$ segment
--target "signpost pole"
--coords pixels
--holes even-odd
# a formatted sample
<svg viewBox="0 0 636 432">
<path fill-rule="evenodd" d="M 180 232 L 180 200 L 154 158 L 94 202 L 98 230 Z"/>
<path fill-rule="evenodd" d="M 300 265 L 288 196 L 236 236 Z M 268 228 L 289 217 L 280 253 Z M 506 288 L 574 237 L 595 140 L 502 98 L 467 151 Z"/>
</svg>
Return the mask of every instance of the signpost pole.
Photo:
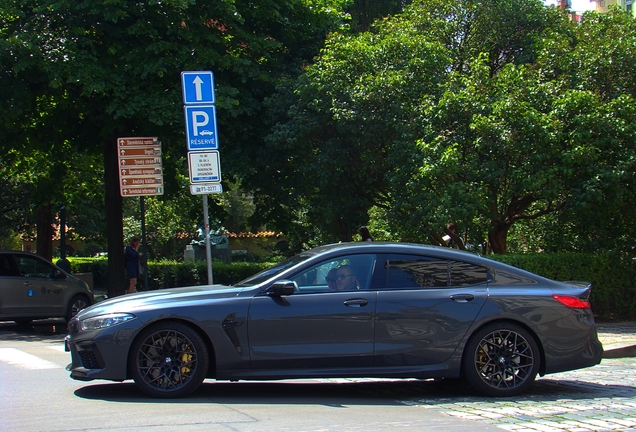
<svg viewBox="0 0 636 432">
<path fill-rule="evenodd" d="M 190 176 L 190 189 L 192 194 L 202 194 L 204 218 L 204 229 L 208 278 L 208 284 L 213 284 L 212 263 L 208 208 L 208 193 L 222 193 L 218 146 L 218 136 L 216 124 L 216 113 L 214 83 L 214 77 L 212 71 L 181 71 L 181 77 L 184 107 L 188 161 Z"/>
<path fill-rule="evenodd" d="M 208 197 L 207 193 L 202 195 L 204 218 L 204 232 L 205 236 L 206 256 L 207 266 L 208 280 L 208 284 L 213 284 L 212 261 L 211 253 L 210 236 L 209 222 L 208 205 Z"/>
<path fill-rule="evenodd" d="M 144 290 L 149 290 L 149 285 L 148 287 L 149 279 L 147 263 L 148 261 L 147 252 L 147 242 L 145 224 L 145 197 L 140 195 L 141 228 L 142 236 L 142 259 L 140 263 L 143 267 L 144 275 Z"/>
</svg>

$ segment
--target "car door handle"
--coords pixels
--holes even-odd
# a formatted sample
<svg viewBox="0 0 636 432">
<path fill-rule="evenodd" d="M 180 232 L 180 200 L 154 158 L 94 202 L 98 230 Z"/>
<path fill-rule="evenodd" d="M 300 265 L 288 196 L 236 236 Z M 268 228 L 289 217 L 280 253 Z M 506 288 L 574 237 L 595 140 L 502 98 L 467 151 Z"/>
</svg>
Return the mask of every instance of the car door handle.
<svg viewBox="0 0 636 432">
<path fill-rule="evenodd" d="M 464 303 L 468 302 L 474 299 L 474 295 L 470 294 L 455 294 L 457 295 L 452 295 L 451 294 L 450 299 L 457 302 Z"/>
<path fill-rule="evenodd" d="M 346 306 L 353 307 L 360 307 L 365 306 L 368 304 L 368 300 L 364 299 L 352 299 L 344 301 L 344 305 Z"/>
</svg>

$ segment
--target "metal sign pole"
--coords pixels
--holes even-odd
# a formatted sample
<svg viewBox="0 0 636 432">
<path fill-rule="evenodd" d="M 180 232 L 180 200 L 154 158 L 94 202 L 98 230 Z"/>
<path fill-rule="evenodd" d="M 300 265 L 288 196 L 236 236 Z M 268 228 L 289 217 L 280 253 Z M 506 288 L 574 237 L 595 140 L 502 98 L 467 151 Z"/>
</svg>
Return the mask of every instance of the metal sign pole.
<svg viewBox="0 0 636 432">
<path fill-rule="evenodd" d="M 147 254 L 147 243 L 145 225 L 145 203 L 144 196 L 140 196 L 140 204 L 141 220 L 142 242 L 142 259 L 139 264 L 145 263 L 144 269 L 144 290 L 150 290 L 148 285 L 149 281 L 148 270 L 147 261 L 148 263 Z"/>
<path fill-rule="evenodd" d="M 206 249 L 206 255 L 208 278 L 208 284 L 213 284 L 212 261 L 210 239 L 209 219 L 208 208 L 208 195 L 203 193 L 202 198 L 203 202 L 204 224 L 205 243 Z"/>
</svg>

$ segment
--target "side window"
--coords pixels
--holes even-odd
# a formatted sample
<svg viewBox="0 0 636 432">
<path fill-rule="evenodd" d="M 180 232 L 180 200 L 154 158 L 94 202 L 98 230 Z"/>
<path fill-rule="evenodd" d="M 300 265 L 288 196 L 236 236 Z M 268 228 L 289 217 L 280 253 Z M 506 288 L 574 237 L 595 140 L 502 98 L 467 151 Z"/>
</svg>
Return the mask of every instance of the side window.
<svg viewBox="0 0 636 432">
<path fill-rule="evenodd" d="M 385 264 L 387 275 L 387 289 L 415 289 L 435 287 L 444 287 L 448 286 L 448 276 L 449 270 L 448 261 L 444 259 L 411 255 L 390 255 Z"/>
<path fill-rule="evenodd" d="M 375 254 L 366 254 L 362 255 L 349 255 L 336 258 L 322 262 L 303 271 L 292 278 L 297 284 L 299 289 L 299 293 L 312 293 L 323 292 L 344 291 L 367 290 L 370 282 L 376 259 Z"/>
<path fill-rule="evenodd" d="M 387 289 L 413 289 L 443 287 L 461 287 L 488 282 L 488 272 L 485 267 L 465 262 L 429 257 L 409 255 L 390 255 L 386 262 L 387 284 Z"/>
<path fill-rule="evenodd" d="M 19 255 L 16 257 L 20 273 L 24 276 L 31 277 L 47 278 L 52 277 L 54 272 L 54 268 L 38 258 L 26 255 Z"/>
<path fill-rule="evenodd" d="M 488 274 L 487 269 L 481 266 L 469 263 L 458 261 L 450 261 L 450 285 L 454 287 L 459 287 L 484 283 L 488 281 Z"/>
<path fill-rule="evenodd" d="M 0 276 L 20 276 L 14 264 L 12 256 L 8 254 L 0 254 Z"/>
</svg>

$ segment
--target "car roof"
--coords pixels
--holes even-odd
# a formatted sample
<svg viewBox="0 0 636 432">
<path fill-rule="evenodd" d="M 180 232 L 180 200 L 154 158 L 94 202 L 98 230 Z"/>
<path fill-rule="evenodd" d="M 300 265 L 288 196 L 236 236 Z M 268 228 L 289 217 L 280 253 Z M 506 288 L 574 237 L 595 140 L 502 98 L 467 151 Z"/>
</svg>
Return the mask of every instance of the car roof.
<svg viewBox="0 0 636 432">
<path fill-rule="evenodd" d="M 524 274 L 534 279 L 545 279 L 545 278 L 514 266 L 470 252 L 442 246 L 428 245 L 412 243 L 384 242 L 344 242 L 320 246 L 310 250 L 301 253 L 300 255 L 309 254 L 309 256 L 324 255 L 337 255 L 341 253 L 386 253 L 409 254 L 427 254 L 444 259 L 452 259 L 464 261 L 480 265 L 491 268 L 495 270 L 511 270 L 515 272 Z"/>
<path fill-rule="evenodd" d="M 26 251 L 16 250 L 12 250 L 0 249 L 0 253 L 5 254 L 16 254 L 31 255 L 41 257 L 41 256 L 35 253 Z"/>
<path fill-rule="evenodd" d="M 430 253 L 436 255 L 453 256 L 458 257 L 484 259 L 484 258 L 473 253 L 441 246 L 427 245 L 412 243 L 386 242 L 343 242 L 331 244 L 323 245 L 301 253 L 301 255 L 306 254 L 313 255 L 322 254 L 328 252 L 359 252 L 368 251 L 369 253 L 380 251 L 386 253 Z"/>
</svg>

